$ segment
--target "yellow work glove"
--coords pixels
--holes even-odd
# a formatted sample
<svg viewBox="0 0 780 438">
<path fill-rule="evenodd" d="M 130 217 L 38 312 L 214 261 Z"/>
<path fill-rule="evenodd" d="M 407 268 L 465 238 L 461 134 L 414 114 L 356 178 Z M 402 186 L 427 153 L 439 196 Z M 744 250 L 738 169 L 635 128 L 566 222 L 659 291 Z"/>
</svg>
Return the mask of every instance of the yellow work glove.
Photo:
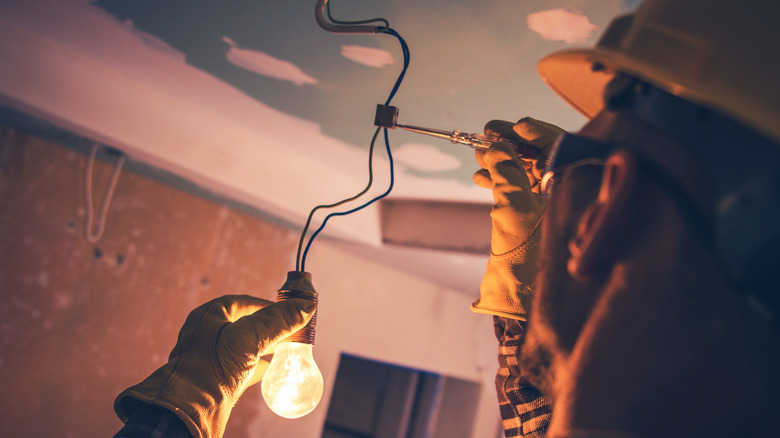
<svg viewBox="0 0 780 438">
<path fill-rule="evenodd" d="M 498 142 L 486 151 L 478 150 L 475 157 L 481 169 L 474 174 L 474 182 L 478 185 L 492 190 L 495 204 L 491 213 L 492 222 L 491 253 L 480 288 L 480 297 L 471 305 L 472 311 L 516 319 L 525 320 L 530 306 L 538 256 L 541 233 L 541 221 L 545 206 L 544 201 L 539 193 L 539 185 L 546 163 L 538 159 L 521 159 L 509 143 Z M 518 140 L 536 147 L 548 156 L 562 130 L 553 125 L 530 118 L 523 118 L 515 124 L 504 121 L 492 121 L 485 124 L 486 135 Z"/>
<path fill-rule="evenodd" d="M 276 303 L 249 296 L 225 296 L 211 301 L 190 312 L 179 334 L 178 341 L 171 353 L 168 362 L 139 384 L 125 390 L 115 399 L 114 408 L 121 421 L 127 422 L 134 412 L 144 404 L 158 405 L 175 413 L 184 423 L 195 438 L 217 438 L 223 435 L 227 420 L 234 405 L 246 388 L 262 379 L 269 364 L 259 358 L 269 351 L 281 340 L 305 326 L 314 313 L 316 304 L 307 300 L 291 299 Z"/>
</svg>

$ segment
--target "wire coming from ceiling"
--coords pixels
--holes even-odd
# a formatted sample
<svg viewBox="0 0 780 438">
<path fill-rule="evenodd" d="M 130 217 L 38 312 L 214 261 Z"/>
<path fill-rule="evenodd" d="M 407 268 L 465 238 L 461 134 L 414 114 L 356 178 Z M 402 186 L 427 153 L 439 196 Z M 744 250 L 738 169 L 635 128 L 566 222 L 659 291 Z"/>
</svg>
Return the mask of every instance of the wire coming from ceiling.
<svg viewBox="0 0 780 438">
<path fill-rule="evenodd" d="M 369 179 L 365 188 L 356 195 L 332 204 L 316 206 L 311 210 L 301 235 L 296 258 L 296 271 L 305 271 L 305 264 L 308 253 L 315 239 L 321 232 L 332 217 L 349 215 L 365 208 L 388 195 L 392 191 L 394 184 L 394 165 L 387 128 L 380 128 L 376 130 L 370 143 L 369 156 Z M 381 130 L 384 130 L 385 147 L 389 161 L 390 181 L 386 191 L 363 204 L 350 210 L 331 213 L 326 216 L 317 230 L 312 233 L 304 249 L 303 245 L 315 212 L 321 209 L 334 208 L 359 198 L 368 192 L 373 183 L 373 156 L 376 140 Z M 383 23 L 383 26 L 375 28 L 375 32 L 391 35 L 397 39 L 401 46 L 403 57 L 403 67 L 384 105 L 389 105 L 400 87 L 406 74 L 410 61 L 410 53 L 407 43 L 394 29 L 390 28 L 387 20 L 383 18 L 355 21 L 337 21 L 331 15 L 329 3 L 325 2 L 328 16 L 332 22 L 345 27 L 375 23 Z"/>
</svg>

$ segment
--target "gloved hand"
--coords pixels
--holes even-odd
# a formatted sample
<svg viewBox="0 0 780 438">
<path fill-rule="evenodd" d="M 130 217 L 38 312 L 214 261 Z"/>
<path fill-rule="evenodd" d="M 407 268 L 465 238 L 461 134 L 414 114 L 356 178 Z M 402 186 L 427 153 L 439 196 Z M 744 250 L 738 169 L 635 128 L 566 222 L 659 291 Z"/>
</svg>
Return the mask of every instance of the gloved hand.
<svg viewBox="0 0 780 438">
<path fill-rule="evenodd" d="M 491 213 L 492 223 L 491 254 L 480 288 L 480 298 L 471 304 L 472 311 L 516 319 L 525 320 L 531 301 L 541 234 L 541 222 L 544 209 L 544 201 L 539 193 L 539 185 L 546 163 L 536 159 L 520 159 L 509 143 L 499 142 L 486 151 L 476 151 L 476 160 L 482 168 L 473 175 L 476 185 L 493 190 L 495 204 Z M 549 154 L 557 138 L 564 131 L 553 125 L 530 118 L 523 118 L 515 124 L 504 121 L 490 121 L 485 126 L 486 134 L 508 139 L 517 139 L 540 149 L 545 155 Z"/>
<path fill-rule="evenodd" d="M 276 303 L 249 296 L 225 296 L 213 300 L 193 310 L 185 321 L 168 362 L 139 384 L 125 390 L 115 399 L 114 408 L 121 421 L 126 422 L 143 403 L 161 406 L 175 413 L 185 424 L 195 438 L 217 438 L 222 436 L 230 413 L 235 403 L 247 387 L 261 380 L 269 364 L 259 358 L 268 353 L 281 340 L 305 326 L 314 313 L 316 304 L 302 299 L 291 299 Z"/>
</svg>

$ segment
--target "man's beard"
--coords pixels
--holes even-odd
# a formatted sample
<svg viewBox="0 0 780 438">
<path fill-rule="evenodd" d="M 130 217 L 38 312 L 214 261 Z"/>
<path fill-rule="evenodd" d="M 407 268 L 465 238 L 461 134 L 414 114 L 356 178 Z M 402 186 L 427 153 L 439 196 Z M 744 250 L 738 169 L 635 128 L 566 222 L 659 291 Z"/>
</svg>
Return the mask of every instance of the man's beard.
<svg viewBox="0 0 780 438">
<path fill-rule="evenodd" d="M 552 254 L 542 254 L 540 257 L 539 270 L 535 284 L 536 291 L 520 353 L 519 363 L 524 377 L 550 399 L 554 400 L 553 385 L 554 381 L 553 370 L 554 360 L 561 350 L 559 337 L 555 331 L 555 325 L 551 323 L 555 318 L 553 306 L 561 290 L 566 290 L 566 282 L 570 279 L 566 267 L 567 257 L 556 257 Z"/>
<path fill-rule="evenodd" d="M 564 224 L 559 224 L 554 233 L 544 228 L 537 275 L 535 285 L 535 294 L 519 359 L 524 377 L 550 399 L 554 400 L 555 365 L 562 363 L 570 354 L 576 343 L 582 328 L 592 308 L 597 291 L 593 284 L 579 282 L 572 278 L 567 269 L 567 263 L 570 256 L 568 244 L 573 236 L 576 225 L 575 221 L 570 221 Z"/>
</svg>

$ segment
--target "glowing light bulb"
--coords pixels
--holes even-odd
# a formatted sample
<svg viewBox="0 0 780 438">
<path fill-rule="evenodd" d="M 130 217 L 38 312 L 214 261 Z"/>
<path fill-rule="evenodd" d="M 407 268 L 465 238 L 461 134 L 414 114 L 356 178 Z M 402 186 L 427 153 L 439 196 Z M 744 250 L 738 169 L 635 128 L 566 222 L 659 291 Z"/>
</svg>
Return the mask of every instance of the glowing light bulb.
<svg viewBox="0 0 780 438">
<path fill-rule="evenodd" d="M 286 418 L 299 418 L 311 412 L 318 404 L 323 393 L 324 384 L 322 375 L 313 357 L 313 347 L 316 322 L 316 312 L 305 327 L 278 344 L 268 369 L 263 377 L 261 388 L 263 397 L 270 409 L 276 414 Z M 277 294 L 277 302 L 293 298 L 303 298 L 317 302 L 318 295 L 312 286 L 310 273 L 299 271 L 288 272 L 287 280 Z"/>
<path fill-rule="evenodd" d="M 263 378 L 261 386 L 263 396 L 270 409 L 278 415 L 287 418 L 299 418 L 311 412 L 318 404 L 323 393 L 324 384 L 322 375 L 312 355 L 313 345 L 295 342 L 282 342 L 277 347 L 269 367 Z"/>
</svg>

